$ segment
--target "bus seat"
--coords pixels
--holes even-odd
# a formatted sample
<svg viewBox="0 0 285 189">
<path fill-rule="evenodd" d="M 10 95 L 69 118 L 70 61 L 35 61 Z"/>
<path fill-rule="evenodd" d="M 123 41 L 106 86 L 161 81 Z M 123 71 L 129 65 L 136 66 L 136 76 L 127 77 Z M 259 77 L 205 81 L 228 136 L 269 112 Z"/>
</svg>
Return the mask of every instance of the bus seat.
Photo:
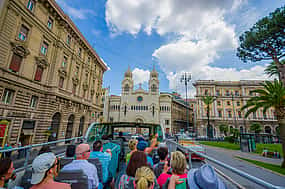
<svg viewBox="0 0 285 189">
<path fill-rule="evenodd" d="M 75 159 L 71 158 L 63 157 L 64 158 L 60 158 L 59 164 L 60 162 L 60 168 L 61 168 L 70 163 Z"/>
<path fill-rule="evenodd" d="M 71 184 L 71 188 L 74 189 L 84 189 L 88 188 L 88 179 L 87 174 L 86 176 L 82 170 L 61 170 L 58 175 L 55 179 L 55 181 L 65 183 Z"/>
<path fill-rule="evenodd" d="M 27 168 L 29 169 L 26 169 L 23 176 L 22 175 L 20 186 L 24 188 L 25 189 L 30 189 L 28 188 L 32 187 L 31 181 L 32 173 L 32 168 Z"/>
<path fill-rule="evenodd" d="M 103 183 L 103 176 L 102 169 L 102 165 L 99 159 L 97 158 L 90 158 L 92 159 L 88 159 L 88 162 L 94 165 L 95 165 L 96 169 L 97 167 L 97 172 L 99 180 L 99 182 Z"/>
</svg>

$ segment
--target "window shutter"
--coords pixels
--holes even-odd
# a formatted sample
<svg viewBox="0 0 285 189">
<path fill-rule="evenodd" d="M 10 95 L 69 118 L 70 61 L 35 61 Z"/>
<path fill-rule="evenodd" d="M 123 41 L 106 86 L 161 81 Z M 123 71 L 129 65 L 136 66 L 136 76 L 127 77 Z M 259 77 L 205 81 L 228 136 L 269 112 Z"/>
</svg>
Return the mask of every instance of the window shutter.
<svg viewBox="0 0 285 189">
<path fill-rule="evenodd" d="M 43 68 L 39 66 L 38 66 L 36 71 L 35 78 L 34 80 L 37 81 L 41 81 L 43 70 Z"/>
<path fill-rule="evenodd" d="M 9 65 L 9 69 L 13 71 L 13 72 L 17 72 L 19 71 L 22 60 L 22 57 L 16 54 L 13 54 L 10 66 Z"/>
</svg>

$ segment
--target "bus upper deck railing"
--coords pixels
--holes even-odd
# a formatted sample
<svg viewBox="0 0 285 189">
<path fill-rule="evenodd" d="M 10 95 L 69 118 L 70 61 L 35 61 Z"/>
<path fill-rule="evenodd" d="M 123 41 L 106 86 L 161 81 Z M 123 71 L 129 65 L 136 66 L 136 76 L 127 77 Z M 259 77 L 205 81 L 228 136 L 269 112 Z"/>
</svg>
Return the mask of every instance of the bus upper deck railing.
<svg viewBox="0 0 285 189">
<path fill-rule="evenodd" d="M 16 151 L 25 150 L 25 158 L 24 165 L 22 167 L 15 169 L 15 172 L 18 172 L 23 170 L 29 168 L 29 165 L 28 165 L 31 153 L 32 148 L 43 147 L 41 146 L 57 144 L 58 143 L 69 142 L 71 141 L 73 145 L 76 141 L 82 140 L 86 139 L 83 137 L 73 137 L 75 138 L 63 139 L 60 140 L 49 142 L 37 144 L 34 144 L 21 147 L 12 148 L 10 149 L 0 150 L 0 154 L 3 154 L 7 152 L 11 152 Z M 57 154 L 57 156 L 62 156 L 63 154 L 62 152 L 61 154 Z"/>
<path fill-rule="evenodd" d="M 171 140 L 169 140 L 167 139 L 166 141 L 169 151 L 176 151 L 178 147 L 184 151 L 188 151 L 189 153 L 189 162 L 190 166 L 192 165 L 191 162 L 191 153 L 194 153 L 202 157 L 231 171 L 241 176 L 242 177 L 247 179 L 263 187 L 270 189 L 285 189 L 284 187 L 274 185 L 263 180 L 248 174 L 231 166 L 224 163 L 220 161 L 210 157 L 202 153 L 197 152 L 192 149 L 188 148 L 185 147 Z"/>
</svg>

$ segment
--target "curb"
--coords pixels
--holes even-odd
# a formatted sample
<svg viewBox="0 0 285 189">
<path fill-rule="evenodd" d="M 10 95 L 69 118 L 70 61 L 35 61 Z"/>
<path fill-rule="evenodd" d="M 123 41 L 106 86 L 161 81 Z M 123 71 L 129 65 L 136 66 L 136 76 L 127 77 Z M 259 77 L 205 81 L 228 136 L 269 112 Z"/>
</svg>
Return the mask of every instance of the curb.
<svg viewBox="0 0 285 189">
<path fill-rule="evenodd" d="M 235 156 L 233 157 L 238 160 L 243 161 L 254 166 L 258 168 L 260 168 L 264 170 L 280 176 L 285 177 L 285 175 L 279 173 L 266 168 L 262 167 L 250 162 L 246 161 L 242 159 L 239 158 L 243 158 L 245 157 Z M 255 161 L 259 161 L 258 160 L 249 158 L 245 158 L 248 159 Z M 264 163 L 270 164 L 271 163 L 263 162 Z M 274 165 L 276 164 L 271 164 Z M 261 160 L 260 162 L 262 162 Z"/>
</svg>

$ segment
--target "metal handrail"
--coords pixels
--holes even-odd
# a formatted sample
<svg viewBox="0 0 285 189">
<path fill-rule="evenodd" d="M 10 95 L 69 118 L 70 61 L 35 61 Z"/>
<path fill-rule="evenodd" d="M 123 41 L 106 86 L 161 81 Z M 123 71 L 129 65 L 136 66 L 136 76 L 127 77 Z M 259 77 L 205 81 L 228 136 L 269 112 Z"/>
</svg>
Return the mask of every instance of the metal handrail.
<svg viewBox="0 0 285 189">
<path fill-rule="evenodd" d="M 188 148 L 185 147 L 175 142 L 170 140 L 166 140 L 166 144 L 171 143 L 182 149 L 186 151 L 190 151 L 189 160 L 190 166 L 191 164 L 191 153 L 194 153 L 202 157 L 219 165 L 249 180 L 259 185 L 269 189 L 284 189 L 284 187 L 274 185 L 258 178 L 248 174 L 231 166 L 224 163 L 220 161 L 210 157 L 202 153 L 200 153 L 192 149 Z"/>
<path fill-rule="evenodd" d="M 63 139 L 50 142 L 43 143 L 37 144 L 29 145 L 22 147 L 17 147 L 9 149 L 1 150 L 0 149 L 0 153 L 14 151 L 25 149 L 36 147 L 47 145 L 59 143 L 64 142 L 71 141 L 79 139 L 84 139 L 84 137 L 73 137 L 75 138 Z"/>
<path fill-rule="evenodd" d="M 26 149 L 27 151 L 26 152 L 24 166 L 15 170 L 16 172 L 19 171 L 26 169 L 29 167 L 28 162 L 30 158 L 31 150 L 32 148 L 37 147 L 48 145 L 60 143 L 64 142 L 73 141 L 73 144 L 75 140 L 78 140 L 83 139 L 84 141 L 84 137 L 73 137 L 75 138 L 63 139 L 50 142 L 29 145 L 22 147 L 11 148 L 11 149 L 0 150 L 0 154 L 2 153 L 15 151 L 22 150 Z"/>
</svg>

